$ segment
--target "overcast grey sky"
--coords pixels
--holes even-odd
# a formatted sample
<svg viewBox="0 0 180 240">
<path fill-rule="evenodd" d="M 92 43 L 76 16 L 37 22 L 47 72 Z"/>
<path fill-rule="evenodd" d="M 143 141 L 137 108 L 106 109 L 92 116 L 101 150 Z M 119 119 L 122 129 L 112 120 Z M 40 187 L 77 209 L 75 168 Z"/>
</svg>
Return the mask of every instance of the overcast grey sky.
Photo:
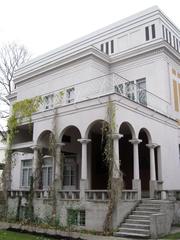
<svg viewBox="0 0 180 240">
<path fill-rule="evenodd" d="M 122 19 L 154 5 L 158 5 L 175 24 L 180 28 L 180 0 L 174 0 L 169 1 L 163 0 L 150 0 L 152 1 L 144 0 L 0 0 L 0 44 L 2 44 L 13 40 L 26 46 L 34 57 L 35 56 L 39 55 L 85 35 L 100 28 Z"/>
</svg>

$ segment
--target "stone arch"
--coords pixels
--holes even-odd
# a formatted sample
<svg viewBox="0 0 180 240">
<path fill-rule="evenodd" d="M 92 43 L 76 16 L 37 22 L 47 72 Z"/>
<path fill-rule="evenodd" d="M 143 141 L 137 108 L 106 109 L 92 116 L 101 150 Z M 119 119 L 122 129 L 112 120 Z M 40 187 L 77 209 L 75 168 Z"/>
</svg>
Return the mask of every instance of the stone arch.
<svg viewBox="0 0 180 240">
<path fill-rule="evenodd" d="M 45 131 L 41 132 L 37 139 L 37 145 L 43 148 L 44 147 L 48 147 L 49 146 L 50 136 L 50 135 L 54 133 L 50 130 L 43 130 Z"/>
<path fill-rule="evenodd" d="M 119 133 L 122 134 L 123 134 L 122 129 L 124 129 L 124 130 L 129 132 L 130 134 L 131 132 L 132 138 L 136 138 L 136 136 L 135 131 L 133 127 L 129 122 L 125 121 L 126 122 L 122 122 L 119 128 Z"/>
<path fill-rule="evenodd" d="M 81 139 L 82 134 L 81 136 L 81 132 L 77 126 L 73 125 L 68 125 L 70 126 L 67 126 L 61 130 L 61 131 L 59 135 L 59 140 L 61 143 L 62 139 L 62 138 L 65 132 L 69 130 L 68 129 L 72 128 L 76 129 L 79 133 Z"/>
<path fill-rule="evenodd" d="M 138 138 L 140 134 L 143 130 L 146 135 L 148 140 L 149 145 L 151 142 L 152 144 L 152 138 L 150 133 L 148 129 L 143 127 L 143 128 L 140 129 L 138 134 Z"/>
<path fill-rule="evenodd" d="M 85 132 L 85 138 L 88 138 L 89 137 L 89 133 L 92 127 L 97 124 L 102 125 L 103 123 L 108 124 L 107 121 L 106 121 L 102 119 L 98 119 L 94 121 L 89 124 Z"/>
</svg>

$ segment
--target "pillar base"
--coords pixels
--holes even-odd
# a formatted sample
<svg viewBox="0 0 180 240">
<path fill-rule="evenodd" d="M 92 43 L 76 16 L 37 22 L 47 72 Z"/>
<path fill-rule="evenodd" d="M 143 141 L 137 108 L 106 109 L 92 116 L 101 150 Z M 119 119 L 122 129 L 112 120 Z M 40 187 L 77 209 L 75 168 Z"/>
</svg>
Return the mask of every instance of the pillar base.
<svg viewBox="0 0 180 240">
<path fill-rule="evenodd" d="M 149 184 L 150 188 L 150 198 L 153 198 L 151 199 L 155 198 L 155 191 L 157 188 L 157 181 L 155 180 L 150 180 L 150 184 L 149 182 L 150 186 Z"/>
<path fill-rule="evenodd" d="M 142 199 L 141 198 L 141 180 L 139 179 L 133 179 L 132 182 L 132 186 L 133 190 L 137 190 L 138 192 L 138 200 Z"/>
<path fill-rule="evenodd" d="M 85 192 L 88 188 L 88 180 L 82 179 L 80 181 L 80 199 L 84 201 L 85 201 Z"/>
</svg>

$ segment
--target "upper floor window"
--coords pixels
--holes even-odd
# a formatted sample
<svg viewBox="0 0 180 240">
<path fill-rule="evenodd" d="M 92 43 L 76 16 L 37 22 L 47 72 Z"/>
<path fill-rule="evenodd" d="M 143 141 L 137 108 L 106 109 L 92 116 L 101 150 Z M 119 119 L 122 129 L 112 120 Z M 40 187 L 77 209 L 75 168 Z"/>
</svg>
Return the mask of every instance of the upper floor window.
<svg viewBox="0 0 180 240">
<path fill-rule="evenodd" d="M 109 42 L 106 42 L 106 54 L 109 54 Z"/>
<path fill-rule="evenodd" d="M 104 44 L 101 44 L 100 47 L 102 52 L 104 52 Z"/>
<path fill-rule="evenodd" d="M 31 182 L 32 172 L 32 160 L 22 160 L 21 163 L 21 187 L 29 187 Z"/>
<path fill-rule="evenodd" d="M 75 99 L 75 88 L 73 87 L 66 90 L 66 102 L 69 103 L 73 103 Z"/>
<path fill-rule="evenodd" d="M 109 55 L 110 54 L 114 53 L 114 40 L 112 40 L 101 44 L 100 46 L 100 50 L 103 52 L 104 52 Z"/>
<path fill-rule="evenodd" d="M 165 39 L 165 29 L 163 24 L 162 27 L 163 39 Z"/>
<path fill-rule="evenodd" d="M 146 41 L 150 40 L 149 39 L 149 27 L 146 27 L 145 30 Z"/>
<path fill-rule="evenodd" d="M 114 53 L 114 40 L 111 40 L 111 53 Z"/>
<path fill-rule="evenodd" d="M 176 36 L 169 30 L 163 25 L 162 24 L 162 29 L 163 39 L 165 39 L 173 48 L 179 52 L 180 52 L 179 45 L 179 41 L 177 37 L 176 39 Z"/>
<path fill-rule="evenodd" d="M 156 24 L 152 24 L 150 28 L 150 26 L 145 27 L 145 37 L 146 41 L 150 41 L 148 40 L 152 39 L 156 38 L 155 25 Z"/>
<path fill-rule="evenodd" d="M 170 46 L 172 43 L 171 36 L 171 32 L 169 30 L 169 40 Z"/>
<path fill-rule="evenodd" d="M 151 25 L 152 35 L 153 40 L 156 36 L 155 29 L 155 24 L 153 24 Z"/>
<path fill-rule="evenodd" d="M 44 108 L 45 110 L 52 109 L 54 105 L 54 100 L 53 102 L 54 98 L 53 94 L 51 94 L 44 97 Z"/>
</svg>

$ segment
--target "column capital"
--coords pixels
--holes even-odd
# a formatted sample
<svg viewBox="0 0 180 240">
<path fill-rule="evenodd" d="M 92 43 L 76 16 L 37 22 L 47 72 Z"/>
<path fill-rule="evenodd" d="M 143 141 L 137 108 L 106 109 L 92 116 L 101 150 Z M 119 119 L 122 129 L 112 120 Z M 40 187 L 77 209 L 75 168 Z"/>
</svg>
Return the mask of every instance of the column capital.
<svg viewBox="0 0 180 240">
<path fill-rule="evenodd" d="M 40 145 L 33 145 L 29 147 L 33 150 L 37 150 L 41 148 Z"/>
<path fill-rule="evenodd" d="M 92 141 L 90 140 L 92 139 L 80 138 L 82 139 L 78 139 L 76 140 L 82 144 L 87 144 Z"/>
<path fill-rule="evenodd" d="M 159 145 L 155 143 L 148 143 L 150 144 L 146 144 L 146 148 L 147 147 L 151 149 L 153 149 L 157 147 Z"/>
<path fill-rule="evenodd" d="M 112 133 L 111 136 L 113 140 L 115 139 L 119 139 L 123 137 L 123 135 L 118 133 Z"/>
<path fill-rule="evenodd" d="M 63 142 L 60 142 L 56 143 L 56 148 L 65 146 L 66 144 Z"/>
<path fill-rule="evenodd" d="M 134 138 L 128 141 L 133 144 L 138 144 L 142 142 L 142 140 L 140 139 Z"/>
</svg>

